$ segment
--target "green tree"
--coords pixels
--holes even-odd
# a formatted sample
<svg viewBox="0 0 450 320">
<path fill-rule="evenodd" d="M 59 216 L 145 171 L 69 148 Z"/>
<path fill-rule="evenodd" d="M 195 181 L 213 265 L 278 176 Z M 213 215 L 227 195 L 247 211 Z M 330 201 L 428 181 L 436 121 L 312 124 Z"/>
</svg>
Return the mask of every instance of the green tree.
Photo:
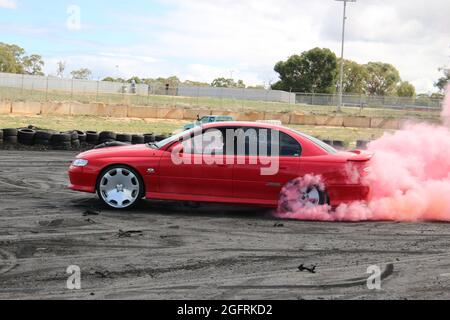
<svg viewBox="0 0 450 320">
<path fill-rule="evenodd" d="M 335 54 L 329 49 L 314 48 L 314 49 L 304 52 L 300 55 L 293 55 L 286 61 L 281 61 L 277 63 L 274 69 L 279 75 L 280 81 L 272 86 L 273 89 L 289 91 L 327 93 L 331 93 L 335 91 L 336 78 L 337 74 L 337 59 Z"/>
<path fill-rule="evenodd" d="M 30 56 L 26 56 L 22 58 L 22 62 L 25 74 L 43 76 L 44 74 L 42 70 L 44 65 L 44 61 L 40 55 L 38 55 L 34 54 Z"/>
<path fill-rule="evenodd" d="M 396 90 L 397 96 L 402 97 L 415 97 L 416 95 L 416 90 L 414 86 L 410 83 L 406 81 L 405 81 L 398 83 Z"/>
<path fill-rule="evenodd" d="M 242 79 L 237 81 L 237 82 L 233 79 L 229 78 L 225 78 L 221 77 L 221 78 L 214 79 L 211 85 L 211 86 L 215 87 L 232 88 L 246 88 L 246 86 Z"/>
<path fill-rule="evenodd" d="M 142 83 L 142 79 L 136 76 L 134 77 L 133 77 L 127 80 L 128 84 L 129 83 L 133 82 L 131 81 L 134 80 L 136 84 L 140 84 Z"/>
<path fill-rule="evenodd" d="M 440 100 L 444 99 L 445 95 L 441 93 L 432 93 L 430 97 L 432 99 L 440 99 Z"/>
<path fill-rule="evenodd" d="M 125 79 L 121 78 L 105 77 L 107 78 L 102 79 L 102 81 L 110 82 L 114 82 L 123 83 L 128 82 Z"/>
<path fill-rule="evenodd" d="M 360 94 L 364 93 L 364 80 L 367 74 L 366 69 L 363 65 L 361 65 L 354 61 L 348 60 L 344 60 L 344 68 L 343 91 L 344 93 L 353 94 Z M 338 70 L 340 65 L 340 58 L 338 64 Z"/>
<path fill-rule="evenodd" d="M 397 83 L 401 81 L 400 75 L 398 70 L 394 66 L 390 64 L 379 62 L 369 62 L 365 67 L 367 73 L 364 82 L 364 90 L 366 94 L 371 95 L 377 95 L 381 96 L 391 94 L 395 92 L 396 87 Z"/>
<path fill-rule="evenodd" d="M 167 78 L 160 77 L 153 80 L 152 78 L 150 84 L 158 83 L 159 84 L 165 85 L 169 84 L 170 87 L 178 87 L 181 82 L 179 78 L 176 76 L 172 76 Z"/>
<path fill-rule="evenodd" d="M 24 49 L 16 45 L 11 45 L 0 42 L 0 72 L 16 73 L 20 73 L 20 74 L 24 73 L 24 68 L 22 62 L 22 58 L 25 53 Z"/>
<path fill-rule="evenodd" d="M 80 68 L 82 69 L 75 70 L 71 72 L 72 77 L 73 79 L 84 80 L 90 80 L 92 76 L 92 71 L 86 68 Z"/>
<path fill-rule="evenodd" d="M 40 75 L 44 75 L 43 70 L 44 62 L 41 56 L 36 54 L 33 54 L 29 56 L 25 56 L 25 50 L 17 45 L 13 45 L 2 43 L 0 41 L 0 72 L 4 72 L 20 74 Z"/>
<path fill-rule="evenodd" d="M 251 89 L 255 89 L 264 90 L 265 88 L 265 86 L 263 85 L 255 85 L 253 86 L 249 86 L 246 88 Z"/>
<path fill-rule="evenodd" d="M 191 86 L 206 87 L 211 85 L 209 84 L 204 82 L 200 82 L 196 81 L 187 80 L 182 83 L 182 84 L 187 86 Z"/>
<path fill-rule="evenodd" d="M 442 93 L 450 82 L 450 69 L 446 68 L 442 68 L 438 70 L 442 72 L 443 72 L 443 77 L 440 78 L 435 84 L 436 87 L 439 88 L 439 89 Z"/>
</svg>

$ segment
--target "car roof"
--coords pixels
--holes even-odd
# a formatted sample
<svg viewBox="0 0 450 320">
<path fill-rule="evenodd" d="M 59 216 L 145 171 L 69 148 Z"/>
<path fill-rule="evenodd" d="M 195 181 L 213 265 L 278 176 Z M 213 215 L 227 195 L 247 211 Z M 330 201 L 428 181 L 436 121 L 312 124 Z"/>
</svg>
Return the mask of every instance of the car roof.
<svg viewBox="0 0 450 320">
<path fill-rule="evenodd" d="M 273 124 L 263 123 L 252 122 L 240 121 L 226 121 L 228 122 L 223 122 L 207 124 L 203 125 L 202 127 L 206 129 L 210 128 L 225 127 L 237 127 L 241 126 L 248 127 L 260 128 L 269 129 L 275 129 L 284 131 L 285 130 L 290 130 L 287 127 Z"/>
</svg>

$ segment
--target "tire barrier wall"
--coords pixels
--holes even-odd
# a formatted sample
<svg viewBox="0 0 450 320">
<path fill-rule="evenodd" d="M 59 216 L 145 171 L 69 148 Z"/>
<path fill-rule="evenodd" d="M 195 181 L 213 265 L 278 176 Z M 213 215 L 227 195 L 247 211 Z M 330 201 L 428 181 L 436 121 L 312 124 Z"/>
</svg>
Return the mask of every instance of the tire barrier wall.
<svg viewBox="0 0 450 320">
<path fill-rule="evenodd" d="M 412 121 L 392 118 L 335 116 L 317 115 L 309 115 L 296 112 L 286 113 L 288 112 L 264 112 L 252 111 L 240 112 L 225 110 L 193 109 L 175 108 L 166 108 L 118 105 L 108 105 L 101 103 L 96 103 L 84 104 L 71 102 L 65 103 L 50 102 L 46 103 L 32 102 L 19 102 L 0 101 L 0 114 L 27 115 L 93 116 L 123 118 L 156 119 L 184 120 L 189 121 L 196 120 L 198 115 L 201 117 L 211 115 L 226 115 L 234 117 L 237 121 L 280 120 L 283 124 L 300 125 L 343 127 L 390 129 L 395 130 L 401 128 L 404 123 Z"/>
<path fill-rule="evenodd" d="M 12 128 L 0 129 L 0 145 L 10 145 L 37 146 L 55 150 L 77 150 L 84 149 L 101 148 L 110 146 L 152 143 L 158 142 L 168 138 L 170 135 L 155 135 L 154 133 L 140 134 L 135 134 L 117 133 L 109 131 L 102 132 L 73 130 L 64 132 L 59 132 L 51 130 L 45 130 L 30 126 L 31 127 L 18 129 Z"/>
</svg>

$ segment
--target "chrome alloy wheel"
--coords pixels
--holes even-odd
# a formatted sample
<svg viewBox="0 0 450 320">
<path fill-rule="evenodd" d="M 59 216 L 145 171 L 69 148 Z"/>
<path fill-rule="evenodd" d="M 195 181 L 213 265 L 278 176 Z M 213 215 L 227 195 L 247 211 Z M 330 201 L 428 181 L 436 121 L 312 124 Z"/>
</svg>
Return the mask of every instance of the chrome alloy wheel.
<svg viewBox="0 0 450 320">
<path fill-rule="evenodd" d="M 99 183 L 99 194 L 105 203 L 115 209 L 125 209 L 130 207 L 135 204 L 137 200 L 139 200 L 141 188 L 139 179 L 131 170 L 119 167 L 117 168 L 112 168 L 103 175 Z"/>
<path fill-rule="evenodd" d="M 310 205 L 314 206 L 318 206 L 320 203 L 321 199 L 321 195 L 320 191 L 317 187 L 313 186 L 314 187 L 306 187 L 301 190 L 300 191 L 299 199 L 300 203 L 304 206 Z"/>
</svg>

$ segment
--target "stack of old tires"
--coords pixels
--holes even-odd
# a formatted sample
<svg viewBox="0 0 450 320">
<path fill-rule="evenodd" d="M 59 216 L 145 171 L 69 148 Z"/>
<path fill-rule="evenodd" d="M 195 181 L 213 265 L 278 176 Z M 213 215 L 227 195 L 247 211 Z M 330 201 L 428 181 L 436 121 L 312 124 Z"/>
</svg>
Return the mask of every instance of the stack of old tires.
<svg viewBox="0 0 450 320">
<path fill-rule="evenodd" d="M 70 150 L 72 146 L 72 136 L 71 134 L 66 132 L 67 133 L 57 133 L 53 134 L 50 141 L 50 144 L 54 150 Z"/>
<path fill-rule="evenodd" d="M 117 142 L 123 142 L 121 143 L 131 144 L 132 142 L 132 135 L 128 134 L 117 134 L 116 139 Z"/>
<path fill-rule="evenodd" d="M 86 131 L 72 130 L 64 132 L 59 132 L 51 130 L 44 130 L 32 126 L 26 128 L 14 129 L 4 129 L 0 130 L 0 144 L 19 144 L 27 146 L 35 146 L 44 147 L 57 150 L 86 149 L 99 146 L 104 147 L 112 146 L 145 144 L 159 142 L 168 138 L 168 135 L 155 135 L 154 133 L 140 134 L 117 133 L 110 131 L 104 131 L 99 133 L 94 131 Z"/>
<path fill-rule="evenodd" d="M 109 142 L 113 142 L 117 141 L 117 137 L 116 133 L 109 131 L 104 131 L 99 134 L 99 143 L 101 144 Z"/>
<path fill-rule="evenodd" d="M 81 145 L 79 138 L 79 135 L 77 131 L 67 131 L 66 133 L 70 135 L 70 142 L 71 148 L 78 149 L 82 146 Z"/>
<path fill-rule="evenodd" d="M 363 140 L 358 140 L 357 143 L 357 149 L 364 150 L 366 150 L 367 149 L 370 142 L 371 141 Z"/>
<path fill-rule="evenodd" d="M 99 134 L 97 132 L 93 131 L 86 131 L 86 143 L 89 145 L 95 146 L 96 145 L 99 143 Z"/>
<path fill-rule="evenodd" d="M 27 129 L 19 129 L 17 133 L 17 137 L 18 143 L 23 144 L 21 145 L 32 146 L 34 143 L 34 137 L 36 132 L 35 130 L 26 128 Z"/>
<path fill-rule="evenodd" d="M 3 134 L 3 142 L 6 144 L 17 144 L 18 140 L 18 131 L 17 129 L 7 128 L 9 129 L 4 129 L 2 130 Z"/>
<path fill-rule="evenodd" d="M 152 133 L 148 133 L 150 134 L 145 134 L 144 137 L 144 142 L 147 143 L 155 143 L 156 141 L 156 136 Z"/>
<path fill-rule="evenodd" d="M 158 135 L 155 137 L 155 141 L 158 142 L 162 141 L 168 138 L 168 136 L 166 135 Z"/>
<path fill-rule="evenodd" d="M 75 132 L 76 132 L 78 136 L 78 140 L 80 143 L 81 146 L 83 144 L 86 143 L 87 135 L 85 132 L 79 130 L 75 130 Z"/>
<path fill-rule="evenodd" d="M 132 135 L 132 144 L 135 145 L 140 144 L 144 144 L 145 142 L 145 136 L 143 135 Z"/>
<path fill-rule="evenodd" d="M 341 150 L 345 149 L 345 143 L 342 141 L 338 140 L 334 140 L 332 146 L 333 144 L 333 147 L 339 150 Z"/>
<path fill-rule="evenodd" d="M 34 144 L 40 146 L 47 146 L 45 147 L 52 145 L 50 144 L 53 134 L 56 132 L 51 131 L 41 130 L 37 130 L 35 134 L 34 140 Z"/>
</svg>

